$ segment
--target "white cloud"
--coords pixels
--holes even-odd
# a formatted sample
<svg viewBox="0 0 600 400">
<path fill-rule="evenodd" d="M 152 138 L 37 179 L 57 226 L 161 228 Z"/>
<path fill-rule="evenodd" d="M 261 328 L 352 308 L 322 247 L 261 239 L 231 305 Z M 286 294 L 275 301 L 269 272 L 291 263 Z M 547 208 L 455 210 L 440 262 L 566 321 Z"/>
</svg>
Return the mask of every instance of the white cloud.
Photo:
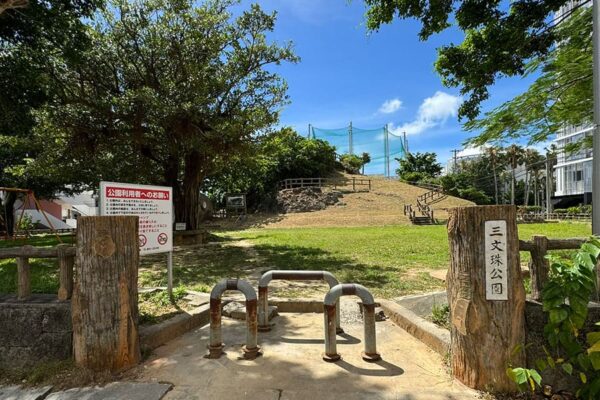
<svg viewBox="0 0 600 400">
<path fill-rule="evenodd" d="M 380 107 L 378 111 L 379 113 L 388 114 L 394 113 L 402 107 L 402 101 L 397 98 L 393 98 L 395 99 L 386 100 Z"/>
<path fill-rule="evenodd" d="M 462 100 L 459 96 L 455 96 L 438 90 L 434 95 L 425 99 L 420 106 L 416 118 L 412 121 L 396 127 L 390 124 L 390 130 L 395 134 L 399 134 L 405 131 L 408 135 L 413 134 L 419 134 L 424 131 L 444 124 L 448 118 L 457 116 L 459 106 Z"/>
</svg>

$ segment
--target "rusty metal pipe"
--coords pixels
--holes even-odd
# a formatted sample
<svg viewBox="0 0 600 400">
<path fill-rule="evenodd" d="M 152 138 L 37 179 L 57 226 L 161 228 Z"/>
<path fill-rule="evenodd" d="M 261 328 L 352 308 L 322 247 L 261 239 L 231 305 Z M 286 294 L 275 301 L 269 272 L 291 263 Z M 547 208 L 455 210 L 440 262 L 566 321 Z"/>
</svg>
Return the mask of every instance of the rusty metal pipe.
<svg viewBox="0 0 600 400">
<path fill-rule="evenodd" d="M 260 349 L 257 343 L 257 298 L 256 293 L 249 283 L 245 281 L 236 279 L 227 279 L 219 282 L 213 287 L 210 297 L 210 331 L 209 352 L 207 357 L 215 359 L 220 357 L 224 354 L 223 350 L 221 322 L 221 298 L 223 293 L 228 290 L 237 290 L 242 292 L 246 299 L 246 321 L 247 325 L 246 344 L 243 349 L 245 359 L 255 359 L 260 353 Z"/>
<path fill-rule="evenodd" d="M 375 306 L 374 298 L 364 286 L 357 284 L 340 284 L 330 289 L 325 297 L 324 302 L 325 351 L 322 356 L 325 361 L 334 362 L 342 358 L 337 351 L 337 347 L 335 329 L 333 322 L 334 315 L 339 314 L 338 306 L 340 297 L 346 295 L 355 295 L 362 299 L 363 305 L 364 336 L 365 347 L 361 357 L 366 361 L 376 361 L 382 359 L 376 348 Z"/>
<path fill-rule="evenodd" d="M 258 319 L 259 323 L 258 330 L 264 332 L 272 330 L 268 320 L 268 285 L 273 280 L 323 280 L 329 285 L 330 289 L 340 283 L 334 275 L 326 271 L 313 271 L 291 270 L 273 270 L 264 273 L 259 281 L 259 314 Z M 339 300 L 338 300 L 336 316 L 335 315 L 336 325 L 336 333 L 340 334 L 344 332 L 340 325 Z"/>
</svg>

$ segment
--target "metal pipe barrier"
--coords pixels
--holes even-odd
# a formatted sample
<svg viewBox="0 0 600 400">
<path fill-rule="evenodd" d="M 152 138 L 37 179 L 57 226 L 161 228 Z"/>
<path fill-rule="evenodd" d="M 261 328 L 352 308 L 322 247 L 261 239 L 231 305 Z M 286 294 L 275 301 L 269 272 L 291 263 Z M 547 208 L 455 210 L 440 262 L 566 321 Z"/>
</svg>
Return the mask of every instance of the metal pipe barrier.
<svg viewBox="0 0 600 400">
<path fill-rule="evenodd" d="M 221 322 L 221 296 L 227 290 L 237 290 L 242 292 L 245 296 L 247 331 L 246 340 L 246 344 L 243 348 L 244 354 L 244 358 L 251 360 L 256 358 L 260 353 L 260 348 L 257 344 L 257 298 L 256 293 L 252 286 L 246 281 L 235 279 L 227 279 L 221 281 L 214 286 L 210 295 L 210 341 L 208 346 L 209 352 L 206 358 L 216 359 L 220 357 L 224 354 L 223 350 Z"/>
<path fill-rule="evenodd" d="M 258 318 L 259 322 L 258 331 L 265 332 L 272 330 L 268 320 L 268 286 L 271 280 L 322 280 L 328 283 L 330 288 L 340 284 L 334 275 L 326 271 L 312 271 L 290 270 L 273 270 L 264 273 L 259 281 L 259 307 Z M 344 332 L 340 325 L 339 299 L 336 316 L 336 333 L 340 334 Z"/>
<path fill-rule="evenodd" d="M 374 298 L 364 286 L 357 284 L 339 284 L 329 290 L 325 297 L 324 302 L 325 342 L 325 353 L 322 354 L 325 361 L 332 362 L 338 361 L 341 357 L 337 352 L 336 336 L 333 321 L 334 316 L 336 315 L 340 297 L 347 295 L 355 295 L 362 299 L 363 304 L 364 338 L 365 347 L 364 352 L 361 353 L 363 360 L 373 362 L 382 359 L 376 348 L 375 306 Z"/>
</svg>

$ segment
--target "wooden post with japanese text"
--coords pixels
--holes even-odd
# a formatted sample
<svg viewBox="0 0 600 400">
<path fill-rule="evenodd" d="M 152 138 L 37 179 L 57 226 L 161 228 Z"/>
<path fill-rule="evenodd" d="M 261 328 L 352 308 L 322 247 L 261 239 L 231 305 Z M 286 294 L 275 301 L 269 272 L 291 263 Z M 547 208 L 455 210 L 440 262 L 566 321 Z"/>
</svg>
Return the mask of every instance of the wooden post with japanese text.
<svg viewBox="0 0 600 400">
<path fill-rule="evenodd" d="M 475 206 L 449 209 L 448 233 L 450 252 L 450 267 L 448 275 L 448 295 L 451 323 L 451 366 L 454 376 L 469 387 L 497 392 L 511 392 L 516 390 L 516 386 L 505 373 L 509 366 L 525 366 L 525 352 L 516 350 L 525 344 L 525 292 L 520 272 L 519 245 L 515 206 Z"/>
</svg>

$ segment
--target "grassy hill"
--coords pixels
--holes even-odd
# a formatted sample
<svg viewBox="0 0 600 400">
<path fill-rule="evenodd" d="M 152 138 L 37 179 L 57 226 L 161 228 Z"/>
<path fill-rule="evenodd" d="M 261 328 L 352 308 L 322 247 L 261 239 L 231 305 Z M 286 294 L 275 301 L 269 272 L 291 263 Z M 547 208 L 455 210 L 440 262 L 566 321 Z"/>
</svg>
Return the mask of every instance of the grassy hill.
<svg viewBox="0 0 600 400">
<path fill-rule="evenodd" d="M 403 213 L 403 205 L 411 203 L 415 205 L 417 196 L 428 190 L 394 180 L 389 180 L 382 177 L 355 175 L 356 178 L 367 178 L 372 180 L 372 188 L 370 192 L 351 192 L 351 185 L 340 188 L 344 194 L 342 201 L 346 205 L 342 206 L 336 205 L 320 211 L 301 213 L 282 214 L 277 216 L 251 216 L 248 221 L 249 225 L 270 228 L 312 227 L 330 227 L 372 226 L 405 225 L 410 224 L 409 220 Z M 446 209 L 459 206 L 473 205 L 473 202 L 449 196 L 447 198 L 433 205 L 434 215 L 439 220 L 447 219 Z M 351 179 L 353 175 L 344 174 L 344 177 Z"/>
</svg>

